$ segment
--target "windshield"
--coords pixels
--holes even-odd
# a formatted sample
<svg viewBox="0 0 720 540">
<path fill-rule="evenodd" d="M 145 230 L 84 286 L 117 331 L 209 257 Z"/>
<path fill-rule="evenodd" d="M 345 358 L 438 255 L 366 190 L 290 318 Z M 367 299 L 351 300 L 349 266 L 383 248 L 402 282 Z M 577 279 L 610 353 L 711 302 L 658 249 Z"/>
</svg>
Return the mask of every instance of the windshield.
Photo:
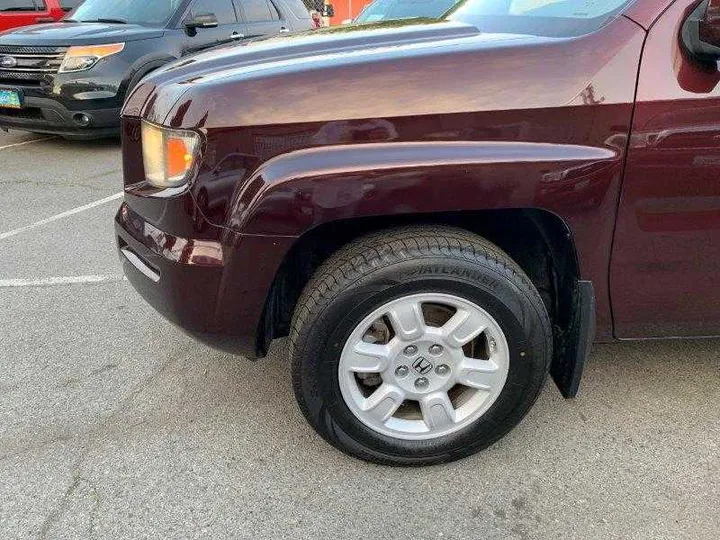
<svg viewBox="0 0 720 540">
<path fill-rule="evenodd" d="M 567 37 L 585 34 L 596 30 L 635 0 L 467 0 L 460 3 L 448 14 L 447 18 L 473 24 L 482 32 L 517 33 L 557 37 Z"/>
<path fill-rule="evenodd" d="M 184 0 L 86 0 L 67 18 L 73 21 L 84 22 L 100 21 L 111 22 L 122 22 L 147 26 L 164 26 Z"/>
<path fill-rule="evenodd" d="M 396 20 L 414 18 L 440 18 L 451 8 L 456 4 L 458 0 L 376 0 L 365 8 L 355 20 L 354 22 L 359 24 L 376 22 L 386 20 Z"/>
</svg>

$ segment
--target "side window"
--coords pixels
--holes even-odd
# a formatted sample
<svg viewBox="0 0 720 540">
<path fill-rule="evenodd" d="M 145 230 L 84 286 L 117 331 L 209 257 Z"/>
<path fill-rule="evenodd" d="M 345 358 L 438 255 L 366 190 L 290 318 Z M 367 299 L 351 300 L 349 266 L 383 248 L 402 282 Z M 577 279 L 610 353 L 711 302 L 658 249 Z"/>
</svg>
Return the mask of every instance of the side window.
<svg viewBox="0 0 720 540">
<path fill-rule="evenodd" d="M 282 18 L 278 9 L 274 2 L 272 0 L 268 0 L 268 2 L 273 20 L 279 20 Z"/>
<path fill-rule="evenodd" d="M 60 2 L 61 8 L 65 11 L 70 11 L 82 3 L 83 0 L 61 0 Z"/>
<path fill-rule="evenodd" d="M 37 11 L 37 4 L 40 2 L 35 2 L 32 0 L 0 0 L 0 12 L 30 12 Z"/>
<path fill-rule="evenodd" d="M 233 24 L 237 22 L 237 18 L 232 1 L 233 0 L 195 0 L 192 5 L 190 11 L 190 16 L 193 16 L 211 13 L 215 15 L 220 25 L 229 24 Z"/>
<path fill-rule="evenodd" d="M 242 7 L 243 14 L 246 22 L 250 23 L 255 22 L 264 22 L 276 20 L 280 19 L 277 9 L 266 0 L 242 0 L 239 3 Z"/>
</svg>

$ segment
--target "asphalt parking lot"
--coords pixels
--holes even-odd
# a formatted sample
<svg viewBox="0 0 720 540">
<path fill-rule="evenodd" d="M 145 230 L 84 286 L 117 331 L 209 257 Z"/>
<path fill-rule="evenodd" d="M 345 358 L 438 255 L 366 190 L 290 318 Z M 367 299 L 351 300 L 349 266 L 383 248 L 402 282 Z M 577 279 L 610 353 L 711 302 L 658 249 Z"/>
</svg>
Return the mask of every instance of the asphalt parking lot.
<svg viewBox="0 0 720 540">
<path fill-rule="evenodd" d="M 0 135 L 0 538 L 207 538 L 570 539 L 718 539 L 720 530 L 720 341 L 643 342 L 597 346 L 589 363 L 580 397 L 567 403 L 549 383 L 535 408 L 516 430 L 486 452 L 454 464 L 416 470 L 392 469 L 361 463 L 332 449 L 305 424 L 291 394 L 285 341 L 276 342 L 269 358 L 255 364 L 214 351 L 194 342 L 153 312 L 122 278 L 111 227 L 121 191 L 121 164 L 118 141 L 81 143 L 18 133 Z"/>
</svg>

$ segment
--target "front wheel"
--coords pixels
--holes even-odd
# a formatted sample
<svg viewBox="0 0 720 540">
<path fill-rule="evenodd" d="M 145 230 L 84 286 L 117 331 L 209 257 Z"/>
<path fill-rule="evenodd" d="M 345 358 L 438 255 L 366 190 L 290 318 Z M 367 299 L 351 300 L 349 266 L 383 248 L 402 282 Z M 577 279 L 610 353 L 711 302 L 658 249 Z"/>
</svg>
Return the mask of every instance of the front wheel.
<svg viewBox="0 0 720 540">
<path fill-rule="evenodd" d="M 370 235 L 341 249 L 320 268 L 304 291 L 295 312 L 290 339 L 294 389 L 301 410 L 318 433 L 340 450 L 373 462 L 397 465 L 423 465 L 445 462 L 464 457 L 490 445 L 517 424 L 536 400 L 545 381 L 552 353 L 552 335 L 548 315 L 537 290 L 510 257 L 490 242 L 463 230 L 441 227 L 411 227 Z"/>
</svg>

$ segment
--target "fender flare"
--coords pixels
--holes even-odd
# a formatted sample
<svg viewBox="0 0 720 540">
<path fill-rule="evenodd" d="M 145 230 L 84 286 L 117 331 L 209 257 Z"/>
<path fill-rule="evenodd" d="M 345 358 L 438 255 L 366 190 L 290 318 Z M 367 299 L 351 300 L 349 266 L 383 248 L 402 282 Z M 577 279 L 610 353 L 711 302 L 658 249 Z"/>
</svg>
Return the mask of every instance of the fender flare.
<svg viewBox="0 0 720 540">
<path fill-rule="evenodd" d="M 609 186 L 603 184 L 609 167 L 622 167 L 621 149 L 551 143 L 459 141 L 455 142 L 408 142 L 353 144 L 304 149 L 277 156 L 262 164 L 233 196 L 226 223 L 229 228 L 242 234 L 298 236 L 321 224 L 352 217 L 419 213 L 518 208 L 539 208 L 561 215 L 564 200 L 552 191 L 559 184 L 571 190 L 580 203 L 585 199 L 592 201 Z"/>
</svg>

